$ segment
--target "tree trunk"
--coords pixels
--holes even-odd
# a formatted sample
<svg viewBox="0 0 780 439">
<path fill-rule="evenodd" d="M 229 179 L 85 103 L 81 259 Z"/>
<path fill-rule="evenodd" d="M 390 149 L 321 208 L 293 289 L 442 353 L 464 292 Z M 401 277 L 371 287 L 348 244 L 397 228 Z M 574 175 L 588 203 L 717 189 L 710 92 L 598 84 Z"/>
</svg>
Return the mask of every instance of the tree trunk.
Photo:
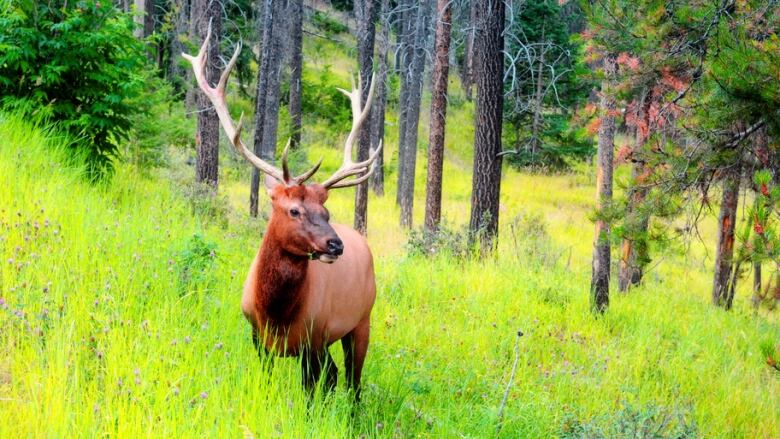
<svg viewBox="0 0 780 439">
<path fill-rule="evenodd" d="M 278 125 L 279 86 L 282 56 L 281 51 L 281 40 L 284 29 L 282 14 L 284 10 L 283 1 L 264 0 L 261 25 L 262 29 L 262 45 L 260 65 L 258 73 L 256 96 L 254 147 L 254 153 L 268 162 L 273 163 L 275 154 L 276 136 L 276 129 Z M 250 215 L 256 217 L 258 213 L 258 195 L 260 184 L 260 171 L 253 168 L 250 192 Z"/>
<path fill-rule="evenodd" d="M 388 53 L 390 41 L 389 0 L 382 0 L 380 13 L 381 25 L 381 32 L 378 40 L 377 57 L 377 81 L 371 119 L 371 149 L 375 150 L 384 139 L 385 123 L 385 111 L 387 99 Z M 374 173 L 370 180 L 371 187 L 376 195 L 384 196 L 384 147 L 376 159 Z"/>
<path fill-rule="evenodd" d="M 631 229 L 628 233 L 632 236 L 624 237 L 621 247 L 621 255 L 619 271 L 619 291 L 624 292 L 640 283 L 643 275 L 643 270 L 647 257 L 647 243 L 645 235 L 649 225 L 649 219 L 641 209 L 641 205 L 644 201 L 648 193 L 648 189 L 640 181 L 645 172 L 645 168 L 642 162 L 638 161 L 633 164 L 631 178 L 632 186 L 629 192 L 629 204 L 627 208 L 626 216 L 629 220 Z"/>
<path fill-rule="evenodd" d="M 137 38 L 142 39 L 148 37 L 153 33 L 154 24 L 153 17 L 154 9 L 154 4 L 153 0 L 134 0 L 135 12 L 133 19 L 137 25 L 136 29 L 134 30 L 134 34 Z"/>
<path fill-rule="evenodd" d="M 469 102 L 473 99 L 474 69 L 474 42 L 475 36 L 479 2 L 476 0 L 471 0 L 470 3 L 469 29 L 466 36 L 463 64 L 461 69 L 462 73 L 462 87 Z"/>
<path fill-rule="evenodd" d="M 399 148 L 399 182 L 398 187 L 401 211 L 401 227 L 412 227 L 416 162 L 419 120 L 423 83 L 423 78 L 425 63 L 425 48 L 430 10 L 429 0 L 421 0 L 417 10 L 414 38 L 411 43 L 413 50 L 413 59 L 411 67 L 411 73 L 407 80 L 408 91 L 406 103 L 406 116 L 404 130 L 401 134 L 403 141 L 403 146 Z"/>
<path fill-rule="evenodd" d="M 476 97 L 475 118 L 475 147 L 472 182 L 471 211 L 469 227 L 472 240 L 478 238 L 484 251 L 491 250 L 497 240 L 499 213 L 499 202 L 501 175 L 501 148 L 503 106 L 504 42 L 503 35 L 505 15 L 505 6 L 502 0 L 478 0 L 475 41 L 474 41 Z"/>
<path fill-rule="evenodd" d="M 729 282 L 733 268 L 734 237 L 739 190 L 741 169 L 730 170 L 724 175 L 723 184 L 723 190 L 719 217 L 718 246 L 717 246 L 712 298 L 714 304 L 729 309 L 733 298 L 730 293 Z"/>
<path fill-rule="evenodd" d="M 634 162 L 632 167 L 631 186 L 629 190 L 629 203 L 627 207 L 626 217 L 629 224 L 628 236 L 624 237 L 621 247 L 618 290 L 625 293 L 632 285 L 637 285 L 641 282 L 644 267 L 648 260 L 646 233 L 649 225 L 649 216 L 641 209 L 641 205 L 647 197 L 648 189 L 641 180 L 646 172 L 645 165 L 641 157 L 642 150 L 650 133 L 654 130 L 650 116 L 651 101 L 657 97 L 653 94 L 648 95 L 646 89 L 641 95 L 637 108 L 636 120 L 642 120 L 646 129 L 644 130 L 637 125 L 635 135 L 635 144 L 632 156 Z"/>
<path fill-rule="evenodd" d="M 411 81 L 411 73 L 414 56 L 413 46 L 416 18 L 419 7 L 415 7 L 413 0 L 399 0 L 400 16 L 397 57 L 396 68 L 400 77 L 399 110 L 398 161 L 398 169 L 396 195 L 396 204 L 400 207 L 402 198 L 402 187 L 406 165 L 404 160 L 406 156 L 405 149 L 405 137 L 407 121 L 409 112 L 408 99 Z"/>
<path fill-rule="evenodd" d="M 290 67 L 290 79 L 289 102 L 288 110 L 291 120 L 291 145 L 293 149 L 299 147 L 301 139 L 302 121 L 302 103 L 301 88 L 303 61 L 302 53 L 303 35 L 303 0 L 291 0 L 290 5 L 290 24 L 291 42 L 290 54 L 291 58 Z"/>
<path fill-rule="evenodd" d="M 596 208 L 600 211 L 612 202 L 613 168 L 616 100 L 613 94 L 612 83 L 616 74 L 616 58 L 609 53 L 604 59 L 604 68 L 605 78 L 602 83 L 601 94 L 601 122 L 598 133 L 597 194 Z M 602 219 L 596 219 L 595 226 L 594 247 L 592 265 L 591 296 L 591 306 L 594 311 L 601 313 L 605 311 L 609 304 L 610 265 L 611 261 L 609 236 L 610 232 L 609 224 Z"/>
<path fill-rule="evenodd" d="M 452 7 L 451 0 L 438 0 L 437 9 L 438 20 L 437 21 L 435 41 L 435 58 L 432 76 L 432 87 L 428 157 L 428 163 L 426 193 L 425 228 L 431 233 L 438 229 L 441 217 L 442 178 L 443 170 L 445 130 L 447 106 L 449 59 L 450 40 L 452 17 Z"/>
<path fill-rule="evenodd" d="M 752 302 L 754 309 L 758 309 L 760 305 L 762 292 L 761 290 L 762 286 L 762 267 L 760 262 L 755 262 L 753 265 L 754 270 L 753 287 L 753 293 Z"/>
<path fill-rule="evenodd" d="M 376 11 L 374 0 L 358 0 L 353 3 L 357 22 L 357 40 L 358 58 L 362 83 L 361 98 L 362 103 L 366 102 L 371 81 L 373 69 Z M 363 182 L 356 187 L 355 201 L 354 228 L 362 234 L 366 234 L 367 228 L 368 182 Z M 357 157 L 358 161 L 363 161 L 369 158 L 371 142 L 371 128 L 372 111 L 370 111 L 360 130 Z"/>
<path fill-rule="evenodd" d="M 179 93 L 183 89 L 191 88 L 190 76 L 191 69 L 183 68 L 181 54 L 186 51 L 181 39 L 189 34 L 190 5 L 190 0 L 175 0 L 172 7 L 175 13 L 174 33 L 170 41 L 171 58 L 168 75 Z M 182 88 L 181 81 L 186 85 Z"/>
<path fill-rule="evenodd" d="M 196 181 L 210 186 L 216 194 L 218 183 L 219 147 L 219 120 L 209 100 L 199 89 L 196 96 L 198 115 L 196 142 L 197 153 L 196 164 Z M 199 41 L 205 40 L 210 22 L 212 29 L 212 36 L 208 51 L 208 64 L 206 70 L 206 79 L 212 86 L 216 86 L 221 70 L 219 54 L 219 43 L 221 31 L 221 2 L 214 0 L 195 0 L 196 28 Z"/>
</svg>

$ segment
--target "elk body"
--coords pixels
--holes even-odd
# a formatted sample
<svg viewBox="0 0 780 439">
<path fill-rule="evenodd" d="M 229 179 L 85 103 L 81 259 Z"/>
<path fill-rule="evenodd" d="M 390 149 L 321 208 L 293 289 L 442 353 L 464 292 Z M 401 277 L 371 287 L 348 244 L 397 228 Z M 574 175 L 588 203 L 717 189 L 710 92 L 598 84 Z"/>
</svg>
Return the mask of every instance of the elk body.
<svg viewBox="0 0 780 439">
<path fill-rule="evenodd" d="M 350 92 L 343 91 L 351 100 L 353 123 L 344 147 L 344 162 L 334 175 L 321 184 L 305 184 L 319 167 L 319 163 L 300 176 L 291 177 L 287 165 L 287 147 L 283 153 L 281 170 L 257 157 L 245 146 L 240 137 L 244 114 L 235 128 L 225 100 L 226 83 L 240 51 L 239 45 L 215 88 L 210 86 L 205 77 L 207 49 L 211 34 L 210 30 L 197 56 L 182 55 L 192 63 L 198 85 L 210 100 L 230 141 L 238 153 L 266 175 L 266 186 L 271 200 L 272 210 L 264 238 L 246 279 L 241 305 L 242 311 L 252 327 L 252 337 L 256 347 L 281 356 L 302 356 L 304 385 L 311 388 L 324 373 L 329 387 L 336 384 L 337 370 L 327 349 L 330 345 L 341 339 L 344 352 L 347 382 L 359 394 L 360 379 L 369 341 L 370 317 L 376 293 L 372 255 L 364 237 L 349 227 L 329 223 L 329 213 L 324 206 L 329 190 L 357 185 L 367 180 L 373 169 L 372 165 L 381 150 L 381 144 L 365 162 L 352 162 L 352 147 L 370 108 L 374 85 L 372 78 L 367 102 L 361 106 L 360 86 Z"/>
</svg>

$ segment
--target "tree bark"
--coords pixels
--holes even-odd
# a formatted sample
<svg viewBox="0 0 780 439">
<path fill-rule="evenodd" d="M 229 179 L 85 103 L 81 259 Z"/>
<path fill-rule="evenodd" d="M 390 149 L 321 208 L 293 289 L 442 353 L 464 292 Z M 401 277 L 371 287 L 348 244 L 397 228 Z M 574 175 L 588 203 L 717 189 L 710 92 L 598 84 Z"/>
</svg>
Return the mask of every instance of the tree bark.
<svg viewBox="0 0 780 439">
<path fill-rule="evenodd" d="M 261 25 L 263 34 L 260 65 L 258 73 L 256 96 L 254 147 L 255 154 L 270 163 L 274 162 L 276 139 L 276 130 L 278 125 L 279 86 L 282 61 L 282 41 L 284 30 L 282 14 L 284 10 L 283 1 L 264 0 Z M 258 195 L 260 184 L 260 171 L 253 168 L 250 192 L 250 215 L 256 217 L 258 213 Z"/>
<path fill-rule="evenodd" d="M 476 0 L 470 0 L 470 8 L 469 27 L 466 38 L 463 64 L 461 69 L 462 73 L 462 87 L 465 93 L 467 100 L 470 101 L 473 99 L 474 70 L 474 42 L 478 11 L 477 9 L 479 2 Z"/>
<path fill-rule="evenodd" d="M 353 3 L 357 22 L 357 44 L 360 75 L 362 83 L 361 98 L 362 103 L 366 103 L 371 81 L 373 69 L 376 11 L 375 0 L 358 0 Z M 357 185 L 355 197 L 354 228 L 362 234 L 366 234 L 367 228 L 368 182 Z M 368 159 L 371 145 L 371 134 L 370 130 L 373 111 L 369 111 L 368 115 L 362 126 L 360 131 L 357 155 L 358 162 Z"/>
<path fill-rule="evenodd" d="M 649 218 L 641 211 L 641 205 L 647 197 L 648 189 L 639 181 L 646 171 L 643 162 L 638 161 L 633 164 L 631 178 L 632 186 L 629 192 L 629 204 L 627 208 L 626 216 L 632 224 L 632 229 L 628 232 L 632 235 L 623 239 L 621 246 L 621 255 L 619 271 L 619 291 L 625 292 L 632 286 L 638 285 L 642 280 L 644 266 L 647 259 L 647 242 L 645 237 L 649 224 Z"/>
<path fill-rule="evenodd" d="M 377 44 L 377 81 L 371 119 L 371 147 L 372 151 L 378 148 L 380 142 L 384 142 L 385 120 L 385 111 L 387 99 L 388 53 L 390 41 L 389 0 L 381 0 L 380 18 L 381 22 L 381 32 Z M 376 195 L 384 196 L 384 147 L 376 159 L 374 173 L 370 179 L 371 187 Z"/>
<path fill-rule="evenodd" d="M 417 12 L 419 7 L 415 7 L 413 0 L 399 0 L 400 17 L 396 69 L 400 78 L 399 107 L 398 164 L 398 169 L 396 195 L 396 204 L 400 206 L 403 193 L 401 189 L 406 167 L 404 160 L 406 156 L 405 150 L 405 137 L 407 121 L 409 112 L 408 103 L 412 68 L 414 56 L 413 47 L 414 35 Z"/>
<path fill-rule="evenodd" d="M 219 120 L 209 100 L 199 89 L 196 94 L 198 113 L 196 144 L 197 153 L 196 162 L 196 181 L 210 186 L 215 194 L 218 186 L 219 152 Z M 206 68 L 206 79 L 212 86 L 216 86 L 221 70 L 219 54 L 219 43 L 221 31 L 221 2 L 216 0 L 195 0 L 196 31 L 200 41 L 205 39 L 210 22 L 212 29 L 212 36 L 208 51 L 208 64 Z"/>
<path fill-rule="evenodd" d="M 475 77 L 476 89 L 475 126 L 475 147 L 472 182 L 471 211 L 469 227 L 471 239 L 479 239 L 483 251 L 491 250 L 497 240 L 499 213 L 499 202 L 501 175 L 501 148 L 503 105 L 504 43 L 503 34 L 505 15 L 505 6 L 503 0 L 476 0 L 478 9 L 475 33 Z"/>
<path fill-rule="evenodd" d="M 435 41 L 435 58 L 432 76 L 432 87 L 427 179 L 426 192 L 425 227 L 427 231 L 433 232 L 438 229 L 441 217 L 442 180 L 443 172 L 444 148 L 448 88 L 449 54 L 452 18 L 452 7 L 451 0 L 438 0 L 437 7 L 438 20 L 437 21 Z"/>
<path fill-rule="evenodd" d="M 290 67 L 290 79 L 289 102 L 288 108 L 291 121 L 291 147 L 295 148 L 299 147 L 301 141 L 302 119 L 302 101 L 301 90 L 303 59 L 302 55 L 303 33 L 303 0 L 291 0 L 290 5 L 290 24 L 291 42 L 290 54 L 291 58 Z"/>
<path fill-rule="evenodd" d="M 190 14 L 190 0 L 174 0 L 173 6 L 175 13 L 174 34 L 170 41 L 171 60 L 168 73 L 177 91 L 191 87 L 190 76 L 191 69 L 183 68 L 181 53 L 185 52 L 185 48 L 182 42 L 182 38 L 188 34 Z M 186 86 L 182 87 L 180 81 L 183 81 Z"/>
<path fill-rule="evenodd" d="M 413 50 L 413 58 L 410 75 L 407 81 L 408 93 L 406 97 L 406 116 L 404 128 L 399 137 L 403 139 L 403 146 L 399 148 L 399 182 L 398 187 L 401 212 L 400 224 L 404 227 L 412 227 L 416 162 L 419 120 L 423 83 L 423 78 L 425 63 L 425 45 L 427 40 L 430 10 L 430 0 L 421 0 L 417 10 L 414 38 L 411 43 Z"/>
<path fill-rule="evenodd" d="M 604 69 L 605 77 L 601 89 L 601 122 L 598 133 L 597 194 L 596 208 L 600 211 L 611 203 L 612 199 L 615 122 L 616 100 L 613 94 L 612 83 L 616 74 L 616 59 L 611 53 L 604 57 Z M 594 311 L 601 313 L 605 311 L 609 304 L 609 289 L 611 256 L 610 252 L 611 248 L 609 240 L 610 226 L 604 219 L 597 219 L 595 223 L 594 249 L 592 263 L 591 298 L 591 306 Z"/>
<path fill-rule="evenodd" d="M 637 285 L 641 282 L 644 267 L 648 260 L 646 235 L 649 225 L 649 217 L 642 211 L 641 206 L 648 194 L 648 188 L 642 184 L 641 180 L 646 172 L 645 164 L 642 159 L 641 154 L 648 137 L 655 129 L 650 116 L 650 106 L 656 97 L 654 93 L 648 94 L 647 89 L 641 93 L 637 108 L 636 120 L 644 123 L 645 131 L 637 124 L 635 132 L 635 144 L 632 156 L 634 162 L 632 167 L 631 186 L 629 190 L 629 203 L 627 207 L 626 217 L 630 227 L 629 236 L 624 237 L 621 246 L 621 254 L 619 270 L 618 288 L 620 292 L 626 292 L 632 285 Z"/>
<path fill-rule="evenodd" d="M 154 11 L 154 2 L 151 0 L 134 0 L 135 11 L 134 20 L 138 26 L 134 31 L 135 36 L 140 39 L 146 38 L 152 34 L 154 29 L 153 13 Z"/>
<path fill-rule="evenodd" d="M 741 171 L 739 168 L 725 172 L 723 180 L 723 190 L 719 217 L 718 246 L 717 246 L 712 298 L 715 305 L 730 309 L 733 297 L 730 293 L 729 282 L 733 268 L 734 237 Z"/>
</svg>

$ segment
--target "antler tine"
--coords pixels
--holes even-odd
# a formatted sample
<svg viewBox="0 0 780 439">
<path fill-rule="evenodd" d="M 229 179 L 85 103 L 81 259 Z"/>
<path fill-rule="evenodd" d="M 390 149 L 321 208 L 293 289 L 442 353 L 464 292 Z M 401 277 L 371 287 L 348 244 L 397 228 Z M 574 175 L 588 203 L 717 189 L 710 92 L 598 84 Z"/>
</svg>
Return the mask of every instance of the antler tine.
<svg viewBox="0 0 780 439">
<path fill-rule="evenodd" d="M 333 176 L 326 180 L 322 185 L 327 188 L 332 187 L 346 187 L 358 184 L 366 180 L 361 178 L 337 185 L 335 184 L 351 176 L 363 173 L 367 171 L 372 172 L 369 166 L 376 158 L 381 150 L 381 143 L 373 154 L 366 161 L 355 163 L 352 159 L 352 148 L 355 140 L 360 132 L 361 127 L 370 112 L 375 86 L 375 75 L 372 75 L 371 81 L 365 105 L 361 107 L 361 98 L 362 82 L 359 77 L 358 88 L 349 92 L 339 89 L 343 93 L 350 98 L 352 110 L 353 120 L 352 128 L 345 142 L 343 163 Z"/>
<path fill-rule="evenodd" d="M 282 155 L 282 167 L 284 182 L 289 185 L 291 181 L 290 178 L 290 174 L 288 164 L 288 154 L 291 142 L 291 139 L 288 139 Z"/>
<path fill-rule="evenodd" d="M 212 33 L 210 22 L 206 37 L 197 55 L 193 56 L 183 53 L 181 55 L 191 63 L 199 87 L 213 105 L 222 126 L 229 140 L 238 153 L 259 170 L 282 183 L 286 183 L 282 171 L 258 157 L 245 146 L 240 136 L 243 125 L 243 112 L 236 127 L 233 126 L 233 122 L 228 110 L 225 92 L 229 76 L 236 63 L 240 50 L 240 42 L 231 59 L 220 77 L 217 87 L 211 87 L 206 79 L 205 72 L 208 56 L 208 47 Z"/>
<path fill-rule="evenodd" d="M 353 172 L 346 174 L 334 183 L 327 187 L 332 188 L 343 188 L 357 185 L 365 181 L 374 173 L 376 166 L 376 159 L 381 151 L 383 144 L 381 140 L 377 148 L 371 155 L 368 160 L 361 162 L 355 165 L 365 165 L 358 168 Z M 368 171 L 361 176 L 355 179 L 347 181 L 342 181 L 348 177 L 359 174 L 366 170 L 367 166 L 369 166 Z"/>
<path fill-rule="evenodd" d="M 323 159 L 321 158 L 314 166 L 307 171 L 302 174 L 298 176 L 294 179 L 298 184 L 302 184 L 310 178 L 317 172 L 320 167 L 322 163 Z"/>
</svg>

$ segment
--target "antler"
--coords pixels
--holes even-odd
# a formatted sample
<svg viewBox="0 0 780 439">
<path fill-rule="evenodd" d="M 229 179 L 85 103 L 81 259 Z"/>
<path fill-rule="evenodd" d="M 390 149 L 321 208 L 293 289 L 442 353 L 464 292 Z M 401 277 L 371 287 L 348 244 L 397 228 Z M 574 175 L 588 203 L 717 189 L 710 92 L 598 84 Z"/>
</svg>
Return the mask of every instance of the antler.
<svg viewBox="0 0 780 439">
<path fill-rule="evenodd" d="M 341 89 L 340 91 L 350 98 L 353 118 L 352 128 L 345 142 L 344 153 L 344 160 L 342 164 L 336 172 L 322 184 L 326 188 L 339 188 L 353 186 L 357 185 L 367 180 L 374 171 L 374 165 L 375 161 L 382 149 L 381 141 L 375 151 L 373 151 L 367 160 L 359 162 L 353 162 L 352 157 L 352 148 L 355 141 L 360 132 L 360 128 L 367 117 L 370 110 L 374 92 L 375 80 L 375 76 L 372 75 L 371 83 L 369 89 L 367 100 L 365 106 L 361 106 L 361 99 L 362 81 L 359 77 L 358 89 L 355 89 L 353 80 L 351 93 Z M 352 180 L 344 181 L 347 178 L 359 174 L 364 174 L 359 177 Z"/>
<path fill-rule="evenodd" d="M 234 67 L 241 50 L 241 42 L 238 43 L 233 55 L 222 74 L 216 87 L 211 87 L 205 77 L 205 69 L 208 57 L 208 47 L 212 32 L 211 23 L 209 23 L 207 35 L 196 57 L 183 53 L 181 55 L 191 63 L 199 87 L 211 102 L 217 114 L 221 124 L 233 147 L 248 161 L 259 170 L 287 186 L 301 184 L 313 175 L 319 168 L 321 161 L 308 171 L 294 178 L 290 177 L 287 162 L 287 154 L 290 144 L 289 140 L 282 155 L 282 170 L 270 164 L 258 157 L 245 146 L 240 136 L 243 127 L 244 113 L 241 114 L 237 127 L 234 127 L 226 102 L 226 88 L 229 76 Z"/>
</svg>

